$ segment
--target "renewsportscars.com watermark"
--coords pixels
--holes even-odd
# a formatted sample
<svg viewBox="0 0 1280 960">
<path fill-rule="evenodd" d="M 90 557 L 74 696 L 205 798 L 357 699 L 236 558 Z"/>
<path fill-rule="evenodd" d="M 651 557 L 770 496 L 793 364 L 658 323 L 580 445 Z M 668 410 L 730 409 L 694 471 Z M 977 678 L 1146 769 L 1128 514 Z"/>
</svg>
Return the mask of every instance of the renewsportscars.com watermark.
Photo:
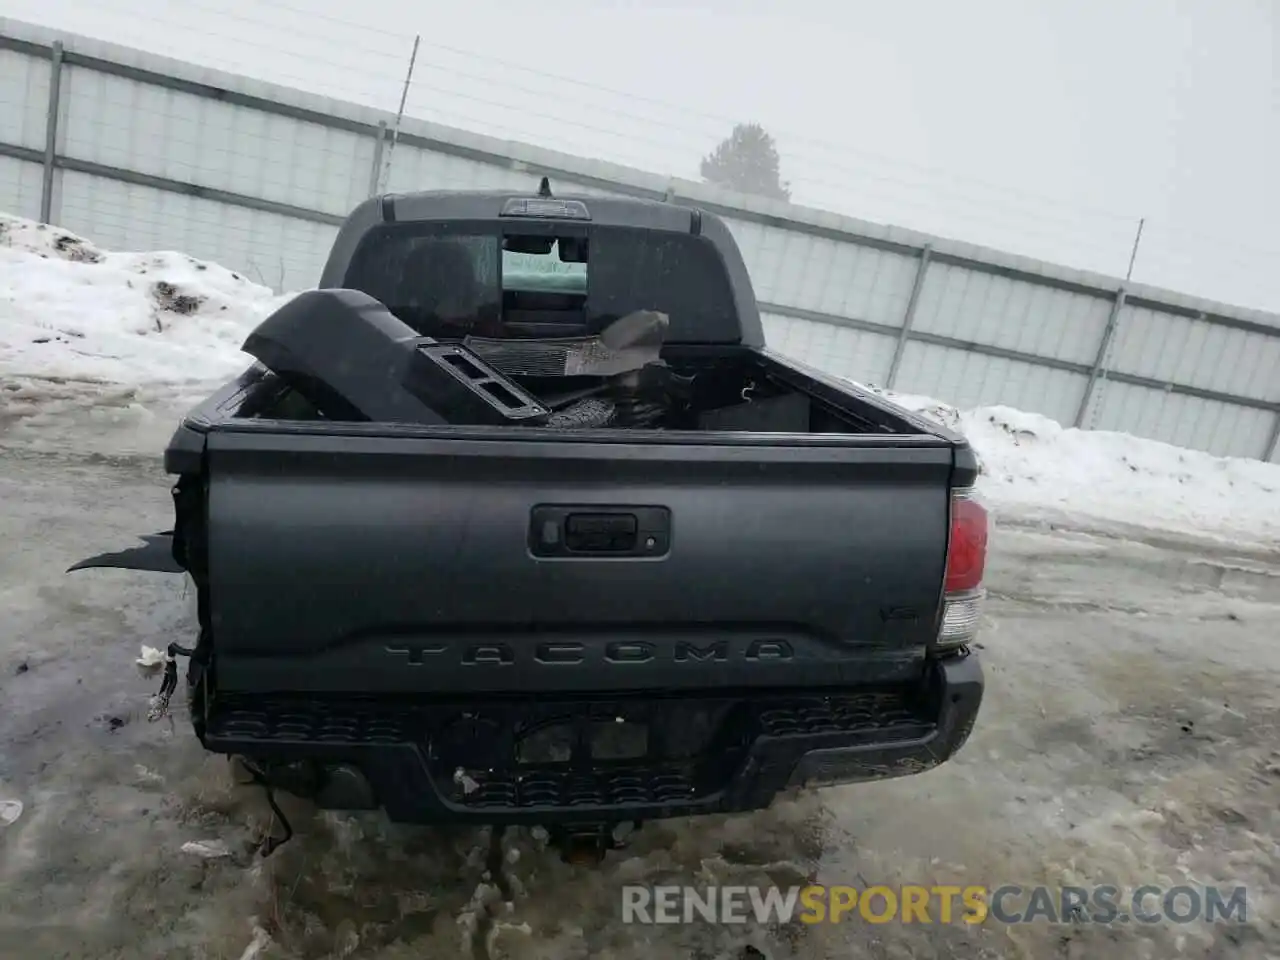
<svg viewBox="0 0 1280 960">
<path fill-rule="evenodd" d="M 684 924 L 697 922 L 777 924 L 799 922 L 809 924 L 849 922 L 923 924 L 1041 923 L 1062 924 L 1246 923 L 1247 917 L 1247 888 L 1232 888 L 1146 885 L 1126 890 L 1109 884 L 1089 887 L 902 885 L 774 887 L 732 886 L 685 887 L 628 885 L 621 888 L 623 923 L 654 924 Z"/>
</svg>

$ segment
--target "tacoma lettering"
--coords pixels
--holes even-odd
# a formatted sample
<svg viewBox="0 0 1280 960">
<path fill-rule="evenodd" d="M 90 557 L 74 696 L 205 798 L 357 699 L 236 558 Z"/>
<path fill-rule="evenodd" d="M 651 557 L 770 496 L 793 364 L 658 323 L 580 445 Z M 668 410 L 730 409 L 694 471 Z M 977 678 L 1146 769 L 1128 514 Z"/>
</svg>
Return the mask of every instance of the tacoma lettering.
<svg viewBox="0 0 1280 960">
<path fill-rule="evenodd" d="M 493 643 L 469 646 L 464 653 L 463 663 L 470 665 L 475 664 L 502 665 L 514 663 L 516 658 L 514 651 L 509 645 Z"/>
<path fill-rule="evenodd" d="M 611 662 L 620 663 L 643 663 L 652 661 L 655 657 L 653 644 L 642 641 L 618 641 L 607 644 L 605 648 L 605 659 Z"/>
<path fill-rule="evenodd" d="M 535 650 L 535 659 L 540 663 L 557 663 L 574 664 L 584 662 L 584 649 L 581 643 L 557 642 L 539 644 Z"/>
<path fill-rule="evenodd" d="M 386 650 L 391 653 L 404 654 L 409 665 L 422 665 L 428 655 L 445 653 L 448 648 L 444 644 L 421 645 L 403 645 L 387 645 Z"/>
<path fill-rule="evenodd" d="M 681 641 L 676 644 L 674 660 L 683 661 L 691 659 L 702 661 L 708 660 L 721 661 L 727 659 L 727 643 L 723 641 L 717 641 L 705 647 L 700 647 L 691 642 Z"/>
<path fill-rule="evenodd" d="M 620 665 L 655 663 L 663 660 L 679 663 L 699 663 L 722 662 L 738 659 L 750 662 L 765 661 L 789 661 L 795 658 L 791 643 L 780 639 L 759 639 L 751 641 L 740 653 L 732 653 L 727 639 L 701 644 L 683 640 L 663 645 L 647 641 L 613 641 L 595 649 L 574 641 L 551 641 L 529 646 L 499 642 L 487 642 L 454 646 L 445 643 L 423 644 L 390 644 L 385 646 L 386 652 L 404 656 L 408 665 L 419 666 L 434 658 L 453 653 L 462 665 L 497 666 L 514 664 L 523 659 L 542 665 L 583 664 L 592 661 Z"/>
<path fill-rule="evenodd" d="M 746 660 L 791 660 L 794 654 L 791 645 L 783 640 L 755 640 L 749 646 L 745 656 Z"/>
</svg>

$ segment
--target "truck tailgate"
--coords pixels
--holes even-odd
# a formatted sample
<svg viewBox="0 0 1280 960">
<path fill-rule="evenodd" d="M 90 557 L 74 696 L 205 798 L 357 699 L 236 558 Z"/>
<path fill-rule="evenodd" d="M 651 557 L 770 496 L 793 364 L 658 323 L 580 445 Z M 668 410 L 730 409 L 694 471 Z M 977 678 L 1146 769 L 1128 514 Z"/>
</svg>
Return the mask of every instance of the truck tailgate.
<svg viewBox="0 0 1280 960">
<path fill-rule="evenodd" d="M 940 438 L 832 436 L 748 441 L 593 442 L 508 438 L 485 440 L 320 432 L 281 433 L 232 427 L 207 434 L 209 575 L 219 686 L 227 690 L 400 693 L 589 691 L 874 684 L 917 676 L 926 646 L 936 634 L 947 539 L 952 448 Z"/>
</svg>

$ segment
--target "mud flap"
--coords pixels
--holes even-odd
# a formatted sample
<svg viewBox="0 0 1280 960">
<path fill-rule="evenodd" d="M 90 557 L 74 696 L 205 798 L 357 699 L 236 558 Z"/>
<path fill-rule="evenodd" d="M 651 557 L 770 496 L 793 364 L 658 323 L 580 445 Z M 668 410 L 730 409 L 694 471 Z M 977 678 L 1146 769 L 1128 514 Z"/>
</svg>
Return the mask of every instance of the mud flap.
<svg viewBox="0 0 1280 960">
<path fill-rule="evenodd" d="M 69 568 L 67 573 L 90 568 L 111 568 L 170 573 L 184 573 L 184 568 L 174 559 L 173 540 L 173 530 L 141 537 L 144 545 L 116 552 L 102 554 L 82 560 Z"/>
</svg>

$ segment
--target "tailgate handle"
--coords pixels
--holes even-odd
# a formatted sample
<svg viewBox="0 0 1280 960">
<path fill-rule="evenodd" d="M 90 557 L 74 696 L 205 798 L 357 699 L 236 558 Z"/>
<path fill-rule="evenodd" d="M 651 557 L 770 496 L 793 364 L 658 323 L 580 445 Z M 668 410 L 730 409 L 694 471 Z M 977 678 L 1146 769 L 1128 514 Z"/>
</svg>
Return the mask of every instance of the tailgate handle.
<svg viewBox="0 0 1280 960">
<path fill-rule="evenodd" d="M 531 555 L 536 559 L 589 560 L 593 558 L 624 559 L 655 559 L 668 556 L 673 536 L 671 512 L 668 507 L 580 504 L 538 504 L 531 509 L 528 544 Z"/>
<path fill-rule="evenodd" d="M 631 513 L 575 513 L 567 516 L 565 523 L 565 548 L 574 552 L 609 553 L 632 553 L 636 548 L 639 529 L 639 521 L 636 515 Z"/>
</svg>

